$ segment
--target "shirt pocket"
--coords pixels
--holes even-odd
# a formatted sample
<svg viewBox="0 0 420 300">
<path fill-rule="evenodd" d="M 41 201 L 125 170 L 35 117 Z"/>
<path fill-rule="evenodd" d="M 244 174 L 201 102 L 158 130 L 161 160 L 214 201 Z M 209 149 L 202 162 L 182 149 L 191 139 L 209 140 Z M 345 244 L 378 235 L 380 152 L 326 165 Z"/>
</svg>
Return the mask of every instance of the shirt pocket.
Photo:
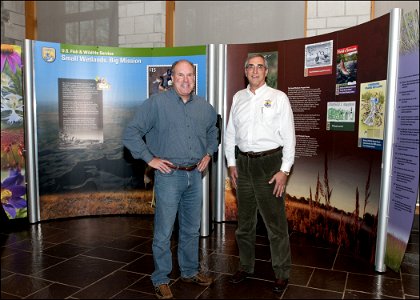
<svg viewBox="0 0 420 300">
<path fill-rule="evenodd" d="M 273 107 L 263 107 L 265 106 L 261 107 L 261 120 L 264 125 L 273 125 L 276 121 L 276 117 L 277 115 Z"/>
</svg>

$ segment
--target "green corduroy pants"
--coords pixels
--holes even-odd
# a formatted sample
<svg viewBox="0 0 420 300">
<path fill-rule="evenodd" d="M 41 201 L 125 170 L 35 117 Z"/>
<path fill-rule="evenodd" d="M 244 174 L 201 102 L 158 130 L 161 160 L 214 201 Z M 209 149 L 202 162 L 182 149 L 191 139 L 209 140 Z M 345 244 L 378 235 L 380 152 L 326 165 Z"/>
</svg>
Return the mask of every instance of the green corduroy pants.
<svg viewBox="0 0 420 300">
<path fill-rule="evenodd" d="M 288 231 L 288 226 L 285 211 L 285 203 L 284 199 L 285 193 L 280 198 L 276 198 L 273 193 L 275 183 L 270 184 L 268 183 L 272 176 L 280 170 L 282 156 L 280 151 L 273 154 L 256 158 L 250 158 L 239 153 L 236 161 L 238 174 L 237 185 L 238 221 L 238 227 L 236 231 L 236 239 L 238 244 L 241 269 L 246 272 L 253 273 L 255 264 L 255 249 L 256 235 L 257 213 L 259 211 L 267 230 L 271 253 L 272 265 L 276 279 L 289 279 L 291 264 L 291 255 Z"/>
</svg>

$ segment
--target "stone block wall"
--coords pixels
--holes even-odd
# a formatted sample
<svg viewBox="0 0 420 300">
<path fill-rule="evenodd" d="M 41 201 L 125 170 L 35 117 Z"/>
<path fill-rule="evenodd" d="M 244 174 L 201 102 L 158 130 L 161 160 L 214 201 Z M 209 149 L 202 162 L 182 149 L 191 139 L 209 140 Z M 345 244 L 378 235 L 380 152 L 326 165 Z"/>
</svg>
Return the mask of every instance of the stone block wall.
<svg viewBox="0 0 420 300">
<path fill-rule="evenodd" d="M 166 5 L 165 1 L 119 1 L 119 47 L 133 47 L 144 48 L 165 47 L 165 31 Z"/>
<path fill-rule="evenodd" d="M 165 37 L 166 5 L 165 1 L 118 1 L 118 27 L 119 25 L 118 34 L 119 46 L 124 47 L 165 47 Z M 308 37 L 327 33 L 340 30 L 366 22 L 371 19 L 371 9 L 372 1 L 307 1 L 306 37 Z M 2 43 L 6 43 L 22 45 L 25 38 L 25 10 L 24 1 L 1 1 L 1 39 Z M 391 1 L 397 8 L 401 2 Z M 379 5 L 384 1 L 374 1 Z M 217 0 L 215 2 L 208 5 L 217 5 Z"/>
<path fill-rule="evenodd" d="M 307 1 L 307 20 L 306 37 L 320 35 L 344 29 L 358 25 L 371 20 L 371 1 Z"/>
<path fill-rule="evenodd" d="M 24 1 L 1 1 L 1 43 L 6 44 L 18 45 L 23 46 L 23 42 L 25 38 L 25 14 Z"/>
</svg>

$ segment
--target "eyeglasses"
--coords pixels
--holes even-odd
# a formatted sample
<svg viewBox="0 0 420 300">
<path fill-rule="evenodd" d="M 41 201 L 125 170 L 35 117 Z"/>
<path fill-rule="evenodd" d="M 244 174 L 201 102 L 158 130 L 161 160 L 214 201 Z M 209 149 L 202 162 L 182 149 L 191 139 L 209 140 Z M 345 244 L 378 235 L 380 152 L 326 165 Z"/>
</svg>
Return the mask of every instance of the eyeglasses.
<svg viewBox="0 0 420 300">
<path fill-rule="evenodd" d="M 266 67 L 262 64 L 252 65 L 254 64 L 247 64 L 246 67 L 247 70 L 254 70 L 256 69 L 260 71 L 260 70 L 264 70 L 265 68 Z"/>
</svg>

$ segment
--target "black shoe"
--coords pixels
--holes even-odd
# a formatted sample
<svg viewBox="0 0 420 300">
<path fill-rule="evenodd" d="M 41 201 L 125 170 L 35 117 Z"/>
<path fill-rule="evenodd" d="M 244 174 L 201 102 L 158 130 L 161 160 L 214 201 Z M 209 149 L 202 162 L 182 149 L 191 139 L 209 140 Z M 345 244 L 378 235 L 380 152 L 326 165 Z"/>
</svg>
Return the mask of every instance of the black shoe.
<svg viewBox="0 0 420 300">
<path fill-rule="evenodd" d="M 234 284 L 242 282 L 244 280 L 249 277 L 253 275 L 252 273 L 244 272 L 246 271 L 239 270 L 233 275 L 229 281 L 230 283 L 234 283 Z"/>
<path fill-rule="evenodd" d="M 286 288 L 288 284 L 288 279 L 276 279 L 275 282 L 273 289 L 273 292 L 276 293 L 282 293 Z"/>
</svg>

